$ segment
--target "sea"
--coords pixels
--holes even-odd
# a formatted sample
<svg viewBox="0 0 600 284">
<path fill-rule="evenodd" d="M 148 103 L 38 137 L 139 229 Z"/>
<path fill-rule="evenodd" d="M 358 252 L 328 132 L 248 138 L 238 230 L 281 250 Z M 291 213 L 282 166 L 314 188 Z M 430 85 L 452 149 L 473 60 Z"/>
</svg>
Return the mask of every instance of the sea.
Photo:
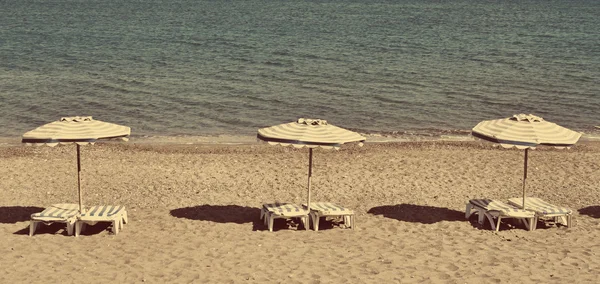
<svg viewBox="0 0 600 284">
<path fill-rule="evenodd" d="M 258 128 L 294 121 L 298 118 L 321 118 L 334 125 L 375 136 L 421 136 L 428 137 L 468 135 L 470 129 L 482 120 L 504 118 L 521 113 L 537 115 L 547 120 L 584 133 L 599 133 L 600 119 L 600 1 L 596 0 L 324 0 L 320 1 L 284 0 L 0 0 L 0 137 L 19 137 L 26 131 L 66 116 L 91 116 L 99 120 L 130 126 L 134 137 L 196 137 L 230 135 L 255 136 Z"/>
</svg>

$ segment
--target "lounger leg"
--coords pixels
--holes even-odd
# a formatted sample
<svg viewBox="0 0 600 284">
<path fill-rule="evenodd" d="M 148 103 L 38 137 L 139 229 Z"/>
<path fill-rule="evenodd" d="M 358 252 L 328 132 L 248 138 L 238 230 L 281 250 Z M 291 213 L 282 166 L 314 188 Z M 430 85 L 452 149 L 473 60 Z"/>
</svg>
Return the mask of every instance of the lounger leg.
<svg viewBox="0 0 600 284">
<path fill-rule="evenodd" d="M 264 209 L 265 208 L 261 208 L 260 215 L 260 220 L 263 220 L 265 214 Z"/>
<path fill-rule="evenodd" d="M 67 235 L 71 236 L 72 234 L 73 236 L 73 232 L 76 221 L 67 221 L 66 225 L 67 227 Z"/>
<path fill-rule="evenodd" d="M 304 224 L 305 230 L 309 230 L 310 224 L 310 220 L 309 215 L 307 215 L 302 217 L 301 216 L 302 221 Z"/>
<path fill-rule="evenodd" d="M 69 236 L 73 235 L 73 225 L 69 224 L 67 224 L 67 235 Z"/>
<path fill-rule="evenodd" d="M 37 228 L 39 222 L 37 221 L 31 220 L 30 223 L 30 231 L 29 236 L 33 236 L 33 235 Z"/>
<path fill-rule="evenodd" d="M 348 215 L 344 216 L 344 223 L 348 229 L 349 228 L 355 229 L 354 228 L 354 215 Z"/>
<path fill-rule="evenodd" d="M 471 211 L 472 207 L 471 203 L 467 203 L 466 206 L 465 215 L 465 219 L 469 219 L 469 218 L 471 215 Z"/>
<path fill-rule="evenodd" d="M 479 225 L 483 226 L 484 222 L 484 220 L 486 213 L 483 209 L 477 209 L 478 219 L 478 221 Z M 492 224 L 494 223 L 492 222 L 491 222 Z"/>
<path fill-rule="evenodd" d="M 124 218 L 118 218 L 119 231 L 120 230 L 122 230 L 124 226 Z"/>
<path fill-rule="evenodd" d="M 493 226 L 494 222 L 493 222 L 490 217 L 490 222 L 492 225 L 492 229 L 496 231 L 500 231 L 499 230 L 501 219 L 503 217 L 499 216 L 498 216 L 497 220 L 498 219 L 496 227 L 495 225 L 495 230 L 494 228 L 494 224 Z"/>
<path fill-rule="evenodd" d="M 524 219 L 518 219 L 523 221 L 522 222 L 528 231 L 532 231 L 533 219 L 535 218 L 522 218 Z"/>
<path fill-rule="evenodd" d="M 572 215 L 568 215 L 566 216 L 567 222 L 567 224 L 566 224 L 568 228 L 572 227 L 573 223 L 572 225 Z"/>
<path fill-rule="evenodd" d="M 262 219 L 265 226 L 268 226 L 268 222 L 270 217 L 270 213 L 269 212 L 265 212 L 263 217 Z"/>
<path fill-rule="evenodd" d="M 77 238 L 80 234 L 82 230 L 83 222 L 79 221 L 78 220 L 75 224 L 75 235 Z"/>
<path fill-rule="evenodd" d="M 564 225 L 568 227 L 568 220 L 567 216 L 558 216 L 554 218 L 556 223 L 560 223 L 559 222 Z"/>
<path fill-rule="evenodd" d="M 113 226 L 112 230 L 115 235 L 117 235 L 119 231 L 119 227 L 121 222 L 119 219 L 121 218 L 114 220 L 113 221 Z"/>
<path fill-rule="evenodd" d="M 483 209 L 479 208 L 478 207 L 479 223 L 483 229 L 484 222 L 484 218 L 487 217 L 490 224 L 492 230 L 496 230 L 496 232 L 498 227 L 499 229 L 500 219 L 499 217 L 498 219 L 498 225 L 497 227 L 492 216 Z"/>
<path fill-rule="evenodd" d="M 123 219 L 122 224 L 127 224 L 128 222 L 128 216 L 127 211 L 123 211 L 122 219 L 122 221 Z"/>
<path fill-rule="evenodd" d="M 268 226 L 269 232 L 272 232 L 273 230 L 274 216 L 270 216 L 272 215 L 270 214 L 267 215 L 268 219 Z"/>
</svg>

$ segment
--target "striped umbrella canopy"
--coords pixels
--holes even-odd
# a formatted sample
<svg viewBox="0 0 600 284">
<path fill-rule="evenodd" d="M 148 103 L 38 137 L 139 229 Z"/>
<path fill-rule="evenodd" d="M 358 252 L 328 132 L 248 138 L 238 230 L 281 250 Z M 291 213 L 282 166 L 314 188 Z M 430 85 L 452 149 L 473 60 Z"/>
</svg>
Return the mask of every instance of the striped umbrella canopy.
<svg viewBox="0 0 600 284">
<path fill-rule="evenodd" d="M 81 170 L 80 155 L 80 145 L 94 144 L 96 141 L 114 139 L 119 139 L 127 141 L 131 131 L 129 127 L 119 125 L 95 120 L 90 116 L 64 117 L 59 120 L 41 126 L 35 129 L 25 133 L 22 137 L 22 142 L 26 145 L 47 145 L 53 147 L 59 144 L 68 144 L 75 143 L 77 151 L 78 187 L 79 199 L 79 211 L 82 212 Z"/>
<path fill-rule="evenodd" d="M 312 164 L 313 148 L 319 147 L 327 149 L 338 149 L 342 144 L 355 142 L 359 142 L 361 147 L 366 138 L 355 132 L 338 127 L 327 123 L 327 120 L 317 119 L 310 119 L 300 118 L 295 122 L 288 123 L 260 129 L 258 131 L 257 138 L 267 142 L 272 145 L 291 146 L 298 148 L 309 148 L 308 192 L 308 198 L 307 205 L 310 211 Z"/>
<path fill-rule="evenodd" d="M 523 199 L 523 208 L 525 208 L 525 191 L 527 172 L 528 150 L 534 149 L 539 145 L 553 146 L 559 148 L 568 148 L 576 143 L 581 136 L 581 133 L 577 132 L 547 121 L 540 117 L 530 114 L 518 114 L 508 118 L 482 121 L 472 129 L 472 135 L 487 141 L 498 143 L 503 147 L 508 148 L 515 147 L 519 149 L 525 149 L 524 160 Z"/>
</svg>

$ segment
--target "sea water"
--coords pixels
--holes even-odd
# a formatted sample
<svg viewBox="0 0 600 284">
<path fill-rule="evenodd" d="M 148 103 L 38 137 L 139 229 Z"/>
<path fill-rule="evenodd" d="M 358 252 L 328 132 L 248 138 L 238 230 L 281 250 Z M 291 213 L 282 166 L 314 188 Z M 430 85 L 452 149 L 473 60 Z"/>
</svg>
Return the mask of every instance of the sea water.
<svg viewBox="0 0 600 284">
<path fill-rule="evenodd" d="M 508 117 L 518 113 L 531 113 L 575 130 L 591 132 L 600 121 L 600 0 L 436 1 L 410 0 L 301 1 L 97 0 L 1 0 L 0 5 L 0 137 L 15 136 L 64 116 L 90 115 L 97 119 L 130 126 L 134 135 L 161 136 L 254 135 L 258 128 L 293 121 L 300 117 L 325 119 L 336 125 L 365 133 L 402 134 L 465 133 L 482 120 Z"/>
</svg>

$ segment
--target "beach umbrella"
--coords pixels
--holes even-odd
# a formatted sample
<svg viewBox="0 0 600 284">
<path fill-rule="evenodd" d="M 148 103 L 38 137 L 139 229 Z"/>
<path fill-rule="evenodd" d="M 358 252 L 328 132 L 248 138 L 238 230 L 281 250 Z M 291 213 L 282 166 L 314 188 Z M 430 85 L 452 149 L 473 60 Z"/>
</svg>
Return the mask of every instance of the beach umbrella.
<svg viewBox="0 0 600 284">
<path fill-rule="evenodd" d="M 309 148 L 309 159 L 308 182 L 307 188 L 308 192 L 307 206 L 310 211 L 311 193 L 312 160 L 313 154 L 313 148 L 320 147 L 326 149 L 338 149 L 342 144 L 354 142 L 359 142 L 361 146 L 366 138 L 355 132 L 338 127 L 327 123 L 327 120 L 299 118 L 296 122 L 288 123 L 265 128 L 259 129 L 257 135 L 258 139 L 265 141 L 272 145 L 292 146 L 296 148 Z"/>
<path fill-rule="evenodd" d="M 581 136 L 581 133 L 577 132 L 547 121 L 540 117 L 533 115 L 518 114 L 508 118 L 482 121 L 472 129 L 472 135 L 481 139 L 500 144 L 503 148 L 509 148 L 514 147 L 525 150 L 524 157 L 523 197 L 523 208 L 525 208 L 525 190 L 527 175 L 528 149 L 534 149 L 539 145 L 553 146 L 559 148 L 567 148 L 575 144 Z"/>
<path fill-rule="evenodd" d="M 120 139 L 127 141 L 130 134 L 130 128 L 125 126 L 94 120 L 91 116 L 83 117 L 76 117 L 64 117 L 59 120 L 41 126 L 35 129 L 25 133 L 22 137 L 22 143 L 29 145 L 47 145 L 53 147 L 59 144 L 76 144 L 77 154 L 78 187 L 79 199 L 79 211 L 82 212 L 82 201 L 81 180 L 80 145 L 94 144 L 97 140 Z"/>
</svg>

